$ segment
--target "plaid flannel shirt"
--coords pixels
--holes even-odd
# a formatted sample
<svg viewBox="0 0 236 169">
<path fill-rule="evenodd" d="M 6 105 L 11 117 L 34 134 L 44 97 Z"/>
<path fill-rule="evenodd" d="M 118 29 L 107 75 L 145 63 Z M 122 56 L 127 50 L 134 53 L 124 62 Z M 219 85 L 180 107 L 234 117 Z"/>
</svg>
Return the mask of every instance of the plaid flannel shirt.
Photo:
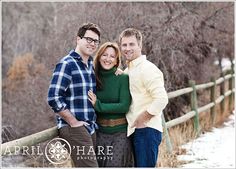
<svg viewBox="0 0 236 169">
<path fill-rule="evenodd" d="M 98 127 L 96 123 L 96 115 L 93 107 L 91 103 L 88 99 L 88 91 L 91 89 L 96 94 L 96 83 L 95 76 L 93 68 L 93 60 L 91 56 L 88 60 L 88 66 L 82 62 L 81 56 L 73 50 L 69 54 L 62 58 L 55 68 L 49 88 L 48 93 L 48 103 L 55 113 L 59 112 L 68 108 L 72 114 L 76 119 L 81 121 L 85 121 L 91 125 L 85 126 L 90 134 L 93 134 Z M 58 129 L 69 124 L 64 120 L 57 114 L 57 123 Z"/>
</svg>

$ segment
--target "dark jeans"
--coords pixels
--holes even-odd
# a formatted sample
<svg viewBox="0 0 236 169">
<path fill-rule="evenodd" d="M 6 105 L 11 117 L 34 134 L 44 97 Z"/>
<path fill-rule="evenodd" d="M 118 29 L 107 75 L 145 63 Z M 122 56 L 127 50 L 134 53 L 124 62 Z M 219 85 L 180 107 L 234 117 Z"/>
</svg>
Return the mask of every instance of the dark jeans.
<svg viewBox="0 0 236 169">
<path fill-rule="evenodd" d="M 147 127 L 145 128 L 135 129 L 135 131 L 132 136 L 133 140 L 134 151 L 135 157 L 135 167 L 155 167 L 156 165 L 158 154 L 158 148 L 161 142 L 162 138 L 162 134 L 161 132 L 157 130 L 152 128 Z"/>
<path fill-rule="evenodd" d="M 59 129 L 59 137 L 60 137 L 68 141 L 71 147 L 71 157 L 74 164 L 74 167 L 98 167 L 98 164 L 96 159 L 96 155 L 92 153 L 88 153 L 90 152 L 90 148 L 93 147 L 95 151 L 96 141 L 96 133 L 95 133 L 91 136 L 88 132 L 86 128 L 84 126 L 78 127 L 73 127 L 67 126 Z M 82 149 L 84 151 L 79 151 Z M 84 150 L 83 148 L 84 145 Z M 78 145 L 78 149 L 77 147 Z"/>
</svg>

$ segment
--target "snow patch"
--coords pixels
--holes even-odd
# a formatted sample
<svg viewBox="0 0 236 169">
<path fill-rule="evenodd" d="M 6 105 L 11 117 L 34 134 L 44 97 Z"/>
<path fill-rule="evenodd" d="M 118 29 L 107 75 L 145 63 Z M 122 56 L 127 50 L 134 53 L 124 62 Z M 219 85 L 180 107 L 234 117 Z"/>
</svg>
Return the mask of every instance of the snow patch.
<svg viewBox="0 0 236 169">
<path fill-rule="evenodd" d="M 224 71 L 232 69 L 231 68 L 231 62 L 229 58 L 222 58 L 221 65 L 222 63 L 222 70 Z M 219 65 L 219 60 L 215 60 L 217 61 L 214 61 L 214 65 Z M 235 60 L 233 60 L 233 63 L 235 63 Z"/>
<path fill-rule="evenodd" d="M 235 168 L 235 114 L 232 114 L 226 122 L 219 128 L 213 128 L 211 132 L 208 132 L 204 134 L 200 135 L 200 137 L 191 142 L 188 143 L 182 146 L 181 147 L 186 149 L 187 151 L 186 155 L 179 155 L 178 158 L 181 161 L 186 161 L 190 162 L 190 163 L 182 165 L 181 168 Z"/>
</svg>

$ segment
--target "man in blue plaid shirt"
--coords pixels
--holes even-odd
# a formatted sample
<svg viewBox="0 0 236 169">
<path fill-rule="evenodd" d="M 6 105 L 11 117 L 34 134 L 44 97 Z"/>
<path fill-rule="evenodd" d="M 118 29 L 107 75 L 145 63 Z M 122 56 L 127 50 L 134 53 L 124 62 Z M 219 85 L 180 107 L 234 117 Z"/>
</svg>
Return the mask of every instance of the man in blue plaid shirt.
<svg viewBox="0 0 236 169">
<path fill-rule="evenodd" d="M 88 91 L 91 90 L 96 93 L 96 82 L 93 67 L 93 58 L 91 57 L 97 49 L 100 42 L 100 30 L 97 25 L 90 23 L 86 23 L 79 28 L 76 41 L 77 43 L 75 50 L 73 50 L 66 56 L 62 58 L 56 66 L 54 71 L 48 93 L 48 103 L 56 114 L 57 118 L 57 124 L 59 131 L 59 137 L 63 138 L 69 142 L 71 147 L 71 157 L 75 167 L 98 167 L 96 155 L 89 150 L 92 145 L 95 149 L 96 141 L 96 136 L 95 129 L 97 129 L 96 116 L 93 106 L 88 99 Z"/>
</svg>

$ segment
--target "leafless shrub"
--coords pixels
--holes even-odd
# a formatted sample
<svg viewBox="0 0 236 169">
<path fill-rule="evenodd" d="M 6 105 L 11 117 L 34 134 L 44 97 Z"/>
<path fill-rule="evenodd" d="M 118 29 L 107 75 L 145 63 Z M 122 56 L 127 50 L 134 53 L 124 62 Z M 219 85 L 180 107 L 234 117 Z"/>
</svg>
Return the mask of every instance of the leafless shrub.
<svg viewBox="0 0 236 169">
<path fill-rule="evenodd" d="M 165 82 L 165 86 L 168 92 L 187 87 L 189 80 L 195 80 L 197 84 L 208 82 L 211 76 L 219 77 L 220 67 L 213 64 L 214 60 L 220 60 L 224 57 L 234 59 L 234 2 L 62 2 L 33 2 L 8 3 L 4 2 L 2 6 L 2 56 L 3 88 L 3 125 L 11 125 L 24 134 L 40 130 L 48 126 L 52 125 L 53 114 L 45 101 L 51 74 L 56 63 L 62 57 L 75 47 L 75 38 L 79 25 L 85 22 L 93 22 L 98 24 L 102 30 L 102 43 L 106 41 L 118 41 L 118 36 L 122 30 L 128 27 L 134 27 L 141 30 L 144 36 L 143 49 L 143 54 L 146 54 L 148 59 L 158 66 L 164 74 Z M 186 95 L 180 98 L 171 99 L 165 111 L 165 115 L 168 120 L 179 116 L 185 113 L 186 106 L 189 105 L 189 96 Z M 28 64 L 22 63 L 13 58 L 20 55 L 22 60 Z M 15 64 L 14 70 L 10 70 L 13 62 L 19 63 L 19 70 Z M 29 121 L 28 127 L 24 126 L 21 121 Z M 31 53 L 33 60 L 30 56 L 26 57 L 24 53 Z M 33 126 L 39 122 L 43 121 L 43 124 Z M 11 87 L 16 88 L 10 92 Z M 37 119 L 36 121 L 25 119 Z M 14 80 L 9 81 L 12 77 Z"/>
<path fill-rule="evenodd" d="M 50 113 L 49 109 L 46 105 L 47 88 L 45 88 L 48 84 L 51 79 L 47 78 L 49 73 L 43 64 L 37 62 L 34 58 L 32 54 L 27 53 L 27 54 L 14 58 L 14 60 L 7 74 L 7 77 L 3 81 L 3 108 L 2 117 L 3 124 L 11 126 L 13 130 L 17 133 L 17 136 L 21 137 L 41 130 L 46 129 L 53 125 L 54 118 L 52 113 Z"/>
</svg>

